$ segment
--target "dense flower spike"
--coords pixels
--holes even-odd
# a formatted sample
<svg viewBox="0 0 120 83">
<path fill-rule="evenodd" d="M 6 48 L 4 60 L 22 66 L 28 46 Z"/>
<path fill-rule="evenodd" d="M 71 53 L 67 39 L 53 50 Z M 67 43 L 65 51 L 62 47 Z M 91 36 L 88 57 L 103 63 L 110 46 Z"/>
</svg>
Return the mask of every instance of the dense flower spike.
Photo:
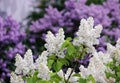
<svg viewBox="0 0 120 83">
<path fill-rule="evenodd" d="M 48 67 L 47 66 L 47 60 L 48 52 L 47 51 L 43 51 L 41 55 L 40 55 L 36 61 L 35 65 L 36 63 L 36 69 L 38 69 L 39 74 L 37 75 L 38 77 L 43 79 L 44 80 L 49 80 L 50 78 L 50 71 Z"/>
<path fill-rule="evenodd" d="M 104 57 L 104 56 L 99 54 L 100 53 L 95 53 L 91 59 L 90 58 L 90 63 L 88 67 L 89 68 L 84 68 L 82 65 L 80 68 L 81 73 L 80 71 L 80 73 L 84 78 L 89 75 L 93 75 L 94 79 L 95 77 L 96 82 L 105 83 L 107 83 L 106 80 L 105 72 L 106 68 L 105 64 L 103 62 L 100 58 L 100 57 Z M 105 59 L 106 58 L 104 58 L 104 59 Z"/>
<path fill-rule="evenodd" d="M 15 72 L 18 74 L 28 75 L 29 72 L 34 70 L 35 68 L 33 61 L 32 51 L 29 49 L 24 56 L 24 60 L 18 53 L 16 56 L 16 63 L 15 64 L 16 68 Z"/>
<path fill-rule="evenodd" d="M 49 31 L 47 35 L 46 36 L 46 42 L 45 47 L 47 50 L 49 54 L 49 55 L 56 54 L 56 56 L 63 58 L 64 58 L 64 53 L 60 51 L 62 50 L 60 50 L 62 45 L 64 41 L 64 37 L 65 38 L 63 29 L 62 28 L 60 29 L 59 30 L 58 32 L 55 37 L 50 31 Z"/>
<path fill-rule="evenodd" d="M 73 43 L 74 45 L 79 46 L 81 44 L 85 45 L 86 46 L 91 49 L 92 47 L 93 49 L 93 45 L 95 45 L 99 44 L 99 40 L 98 39 L 100 36 L 100 34 L 102 30 L 102 26 L 100 25 L 94 27 L 96 28 L 93 28 L 94 24 L 94 21 L 92 17 L 89 17 L 87 20 L 83 19 L 81 21 L 78 32 L 76 34 L 78 39 L 74 40 Z"/>
</svg>

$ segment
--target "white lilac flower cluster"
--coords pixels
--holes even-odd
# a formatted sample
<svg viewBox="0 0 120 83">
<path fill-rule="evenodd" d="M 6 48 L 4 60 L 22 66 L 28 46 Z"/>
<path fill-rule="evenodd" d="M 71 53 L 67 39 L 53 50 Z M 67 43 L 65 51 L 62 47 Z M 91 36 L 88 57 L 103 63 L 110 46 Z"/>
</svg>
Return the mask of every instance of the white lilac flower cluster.
<svg viewBox="0 0 120 83">
<path fill-rule="evenodd" d="M 90 63 L 88 67 L 89 68 L 84 68 L 82 65 L 80 68 L 81 72 L 80 73 L 84 78 L 89 75 L 92 75 L 98 83 L 107 83 L 106 80 L 105 72 L 106 68 L 106 67 L 101 58 L 99 57 L 105 57 L 102 55 L 99 54 L 101 53 L 95 53 L 92 58 L 91 57 Z"/>
<path fill-rule="evenodd" d="M 95 28 L 93 28 L 94 26 L 94 21 L 92 17 L 90 17 L 86 20 L 87 19 L 82 19 L 80 24 L 78 32 L 76 33 L 77 37 L 77 39 L 73 41 L 73 44 L 77 46 L 79 46 L 81 44 L 85 45 L 89 48 L 88 51 L 92 51 L 93 50 L 94 51 L 95 50 L 93 46 L 94 45 L 99 44 L 99 40 L 98 39 L 100 36 L 100 34 L 102 30 L 102 26 L 100 25 L 95 26 Z"/>
<path fill-rule="evenodd" d="M 24 83 L 23 78 L 22 80 L 22 76 L 20 76 L 16 75 L 13 71 L 11 74 L 11 79 L 10 77 L 11 83 Z"/>
<path fill-rule="evenodd" d="M 64 41 L 64 37 L 65 38 L 63 29 L 61 28 L 56 35 L 55 37 L 50 31 L 49 31 L 47 35 L 46 36 L 46 42 L 45 47 L 49 53 L 49 56 L 53 54 L 57 54 L 55 55 L 62 58 L 64 58 L 65 55 L 64 55 L 63 51 L 60 50 L 62 45 Z"/>
<path fill-rule="evenodd" d="M 107 45 L 107 52 L 111 58 L 114 58 L 119 64 L 120 62 L 120 40 L 119 38 L 116 44 L 116 46 L 112 46 L 109 42 Z M 116 64 L 117 66 L 117 63 Z"/>
<path fill-rule="evenodd" d="M 49 75 L 50 71 L 47 65 L 47 60 L 48 52 L 47 51 L 43 51 L 41 55 L 40 55 L 36 61 L 36 68 L 38 71 L 39 72 L 37 76 L 40 78 L 42 78 L 44 80 L 49 80 L 50 78 L 50 73 Z"/>
<path fill-rule="evenodd" d="M 49 71 L 50 73 L 50 71 L 47 66 L 47 55 L 48 55 L 47 51 L 43 51 L 42 53 L 38 58 L 35 63 L 33 62 L 32 51 L 29 49 L 24 56 L 24 60 L 19 54 L 17 54 L 16 59 L 16 63 L 15 64 L 16 68 L 15 72 L 16 73 L 12 72 L 11 77 L 11 83 L 24 83 L 21 78 L 23 78 L 21 76 L 17 76 L 17 75 L 21 75 L 22 73 L 23 76 L 30 75 L 30 74 L 33 75 L 35 70 L 38 70 L 39 74 L 38 75 L 37 74 L 38 78 L 42 78 L 44 80 L 49 80 L 50 78 Z M 19 77 L 19 81 L 18 79 Z"/>
<path fill-rule="evenodd" d="M 80 24 L 81 24 L 77 33 L 77 35 L 76 39 L 73 40 L 73 44 L 74 46 L 78 46 L 82 44 L 86 46 L 87 46 L 89 53 L 91 52 L 93 56 L 94 57 L 90 58 L 90 62 L 87 68 L 81 65 L 79 68 L 80 70 L 79 74 L 84 78 L 85 78 L 90 75 L 92 75 L 97 83 L 108 83 L 109 79 L 106 78 L 105 71 L 109 70 L 108 69 L 106 65 L 108 63 L 112 61 L 112 57 L 116 59 L 119 64 L 120 62 L 120 38 L 117 42 L 116 47 L 115 47 L 110 44 L 107 45 L 107 53 L 97 52 L 93 46 L 99 43 L 98 38 L 100 37 L 101 29 L 102 31 L 102 26 L 100 25 L 94 27 L 93 29 L 94 21 L 92 17 L 89 17 L 87 20 L 83 19 L 82 19 Z M 30 49 L 27 51 L 23 59 L 18 53 L 16 57 L 16 62 L 15 64 L 16 68 L 15 72 L 12 72 L 11 75 L 11 83 L 24 83 L 22 76 L 33 75 L 33 73 L 37 70 L 38 72 L 37 77 L 42 79 L 43 80 L 50 80 L 51 77 L 50 73 L 54 72 L 48 67 L 48 57 L 52 55 L 54 55 L 62 59 L 66 56 L 65 55 L 62 49 L 61 50 L 62 45 L 64 42 L 64 32 L 62 28 L 61 28 L 55 36 L 50 32 L 49 31 L 46 37 L 46 42 L 45 47 L 47 50 L 42 52 L 42 53 L 35 62 L 33 61 L 32 52 Z M 74 72 L 72 68 L 68 68 L 65 74 L 62 69 L 57 72 L 57 75 L 61 77 L 63 79 L 58 83 L 67 83 L 68 79 L 70 83 L 78 83 L 79 77 L 73 75 L 77 72 Z M 53 83 L 55 83 L 54 81 Z"/>
<path fill-rule="evenodd" d="M 32 51 L 29 49 L 24 56 L 24 60 L 18 53 L 16 56 L 16 63 L 15 64 L 16 68 L 15 73 L 19 74 L 23 73 L 21 74 L 26 75 L 31 71 L 33 71 L 35 67 L 33 61 Z"/>
</svg>

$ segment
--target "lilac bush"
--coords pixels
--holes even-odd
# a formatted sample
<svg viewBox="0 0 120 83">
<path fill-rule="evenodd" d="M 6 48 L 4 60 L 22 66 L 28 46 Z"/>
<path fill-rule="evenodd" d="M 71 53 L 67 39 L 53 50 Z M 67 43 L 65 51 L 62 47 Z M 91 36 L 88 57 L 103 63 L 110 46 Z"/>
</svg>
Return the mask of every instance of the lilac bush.
<svg viewBox="0 0 120 83">
<path fill-rule="evenodd" d="M 7 82 L 10 75 L 10 70 L 13 70 L 14 68 L 12 64 L 14 63 L 14 58 L 17 52 L 18 53 L 23 54 L 25 50 L 25 45 L 22 44 L 24 43 L 22 43 L 25 38 L 26 38 L 26 34 L 25 31 L 20 28 L 20 24 L 10 17 L 8 17 L 4 18 L 0 17 L 0 56 L 1 54 L 0 59 L 0 65 L 1 63 L 0 70 L 0 81 L 2 82 L 6 81 Z"/>
<path fill-rule="evenodd" d="M 24 55 L 24 58 L 19 55 L 21 54 L 17 54 L 15 58 L 16 62 L 15 63 L 16 69 L 11 74 L 10 83 L 119 83 L 120 81 L 120 39 L 118 39 L 115 46 L 114 46 L 109 43 L 107 43 L 107 50 L 105 54 L 101 51 L 97 52 L 96 48 L 95 50 L 95 45 L 99 44 L 99 38 L 103 28 L 101 24 L 94 26 L 94 21 L 92 17 L 89 17 L 89 18 L 81 20 L 79 28 L 77 32 L 76 33 L 76 37 L 73 38 L 69 37 L 65 38 L 64 31 L 61 27 L 55 35 L 50 31 L 47 33 L 45 41 L 46 41 L 45 45 L 46 50 L 44 50 L 38 58 L 34 61 L 33 58 L 33 54 L 31 49 L 28 49 Z"/>
<path fill-rule="evenodd" d="M 102 36 L 104 36 L 100 38 L 101 41 L 99 45 L 95 47 L 99 48 L 97 49 L 100 50 L 106 51 L 106 45 L 105 41 L 110 42 L 113 44 L 115 44 L 116 39 L 117 40 L 120 35 L 119 36 L 120 26 L 120 21 L 119 17 L 120 7 L 119 0 L 108 0 L 102 4 L 95 4 L 91 3 L 90 5 L 86 5 L 87 0 L 66 0 L 64 3 L 65 8 L 61 10 L 56 9 L 58 8 L 53 8 L 52 6 L 48 6 L 48 8 L 46 8 L 46 12 L 43 18 L 41 18 L 38 20 L 32 23 L 32 24 L 29 29 L 30 31 L 33 35 L 29 36 L 30 38 L 30 40 L 34 40 L 34 43 L 36 43 L 38 39 L 45 39 L 45 33 L 47 30 L 51 30 L 54 34 L 55 33 L 58 31 L 59 27 L 63 27 L 65 30 L 65 34 L 68 36 L 76 36 L 73 33 L 78 30 L 79 20 L 81 20 L 81 18 L 86 18 L 90 16 L 92 16 L 93 17 L 95 21 L 95 25 L 100 24 L 102 24 L 104 28 L 102 32 Z M 114 39 L 115 41 L 113 41 Z M 102 42 L 103 41 L 105 42 Z"/>
</svg>

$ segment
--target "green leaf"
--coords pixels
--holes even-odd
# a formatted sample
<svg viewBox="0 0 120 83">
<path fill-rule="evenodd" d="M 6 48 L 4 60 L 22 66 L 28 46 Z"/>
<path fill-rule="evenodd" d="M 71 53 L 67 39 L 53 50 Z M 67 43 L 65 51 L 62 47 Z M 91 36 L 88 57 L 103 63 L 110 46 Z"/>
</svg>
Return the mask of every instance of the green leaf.
<svg viewBox="0 0 120 83">
<path fill-rule="evenodd" d="M 38 71 L 35 71 L 33 76 L 25 78 L 26 82 L 29 83 L 34 83 L 38 80 L 39 80 L 41 79 L 37 77 Z"/>
<path fill-rule="evenodd" d="M 50 78 L 51 83 L 56 82 L 54 83 L 59 83 L 62 79 L 57 73 L 51 73 L 51 80 Z"/>
<path fill-rule="evenodd" d="M 29 83 L 35 83 L 36 81 L 34 78 L 30 77 L 26 79 L 26 82 Z"/>
<path fill-rule="evenodd" d="M 117 73 L 117 77 L 120 78 L 120 71 L 118 72 Z"/>
<path fill-rule="evenodd" d="M 89 75 L 87 79 L 89 80 L 87 81 L 92 81 L 92 83 L 96 83 L 94 77 L 91 75 Z"/>
<path fill-rule="evenodd" d="M 54 63 L 54 60 L 50 60 L 52 59 L 48 60 L 48 64 L 47 64 L 50 69 L 52 68 L 52 64 Z"/>
<path fill-rule="evenodd" d="M 87 83 L 87 80 L 83 78 L 81 78 L 77 81 L 80 83 Z"/>
<path fill-rule="evenodd" d="M 60 49 L 63 49 L 69 46 L 70 42 L 68 40 L 64 40 L 66 41 L 62 44 L 62 48 Z"/>
<path fill-rule="evenodd" d="M 63 65 L 68 66 L 69 64 L 69 62 L 64 58 L 58 58 L 58 59 Z"/>
<path fill-rule="evenodd" d="M 61 63 L 58 59 L 57 61 L 57 65 L 56 65 L 58 70 L 60 70 L 61 69 L 63 65 L 62 62 Z"/>
<path fill-rule="evenodd" d="M 35 71 L 35 72 L 32 78 L 33 78 L 33 81 L 38 81 L 36 80 L 41 79 L 37 77 L 38 73 L 38 71 Z"/>
<path fill-rule="evenodd" d="M 55 60 L 56 58 L 56 56 L 54 55 L 52 55 L 48 57 L 48 59 Z"/>
<path fill-rule="evenodd" d="M 70 41 L 73 39 L 70 37 L 69 37 L 65 40 Z"/>
<path fill-rule="evenodd" d="M 115 75 L 115 74 L 110 73 L 112 72 L 106 72 L 105 70 L 106 77 L 108 78 L 113 77 L 114 79 Z"/>
<path fill-rule="evenodd" d="M 61 69 L 63 65 L 62 62 L 61 63 L 58 59 L 55 63 L 54 61 L 53 67 L 56 72 L 60 70 Z"/>
<path fill-rule="evenodd" d="M 76 52 L 76 51 L 75 47 L 71 44 L 70 44 L 67 49 L 67 53 L 70 55 L 74 55 L 72 54 Z"/>
</svg>

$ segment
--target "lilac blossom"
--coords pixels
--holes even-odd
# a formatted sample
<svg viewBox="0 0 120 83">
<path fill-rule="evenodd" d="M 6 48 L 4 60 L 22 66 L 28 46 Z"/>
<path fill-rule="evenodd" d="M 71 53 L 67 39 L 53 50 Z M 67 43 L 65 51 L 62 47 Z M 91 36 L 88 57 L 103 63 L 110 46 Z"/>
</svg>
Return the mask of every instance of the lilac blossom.
<svg viewBox="0 0 120 83">
<path fill-rule="evenodd" d="M 81 2 L 82 1 L 69 0 L 65 2 L 66 11 L 68 12 L 66 12 L 68 17 L 67 18 L 69 17 L 70 19 L 79 21 L 81 18 L 89 18 L 87 17 L 92 16 L 95 20 L 95 24 L 101 24 L 106 27 L 107 25 L 108 27 L 111 23 L 111 19 L 107 16 L 109 12 L 109 10 L 108 10 L 101 5 L 97 5 L 93 4 L 89 5 L 90 6 L 86 5 L 86 4 L 85 0 L 84 0 Z"/>
<path fill-rule="evenodd" d="M 25 50 L 25 44 L 24 46 L 21 42 L 17 44 L 16 45 L 14 48 L 10 48 L 7 52 L 6 50 L 6 55 L 9 55 L 7 56 L 9 59 L 13 59 L 16 55 L 17 53 L 22 54 L 24 54 Z"/>
<path fill-rule="evenodd" d="M 22 28 L 21 30 L 20 24 L 13 19 L 11 18 L 13 17 L 6 17 L 4 18 L 0 17 L 0 56 L 1 54 L 0 61 L 0 66 L 1 64 L 0 68 L 1 72 L 0 70 L 0 81 L 3 82 L 7 82 L 10 75 L 10 70 L 14 69 L 10 67 L 13 66 L 12 63 L 14 60 L 14 58 L 17 52 L 18 53 L 23 54 L 25 50 L 26 46 L 25 48 L 25 44 L 24 46 L 23 43 L 22 43 L 26 37 L 26 34 L 24 30 Z"/>
<path fill-rule="evenodd" d="M 111 12 L 109 12 L 111 16 L 113 22 L 114 21 L 118 23 L 118 26 L 120 26 L 120 5 L 119 0 L 106 0 L 108 1 L 103 3 L 103 7 L 109 10 Z"/>
<path fill-rule="evenodd" d="M 62 10 L 61 12 L 56 9 L 58 8 L 54 8 L 50 6 L 47 8 L 46 9 L 46 13 L 43 18 L 39 19 L 38 21 L 34 22 L 33 23 L 30 27 L 30 31 L 35 32 L 35 33 L 40 31 L 49 29 L 53 31 L 53 32 L 57 32 L 59 28 L 64 26 L 67 25 L 71 25 L 71 24 L 69 21 L 67 24 L 65 20 L 64 19 Z"/>
<path fill-rule="evenodd" d="M 25 33 L 24 31 L 20 31 L 20 25 L 14 20 L 10 17 L 5 18 L 7 19 L 2 19 L 0 16 L 0 42 L 4 42 L 6 44 L 11 42 L 16 43 L 24 39 L 26 34 Z"/>
</svg>

